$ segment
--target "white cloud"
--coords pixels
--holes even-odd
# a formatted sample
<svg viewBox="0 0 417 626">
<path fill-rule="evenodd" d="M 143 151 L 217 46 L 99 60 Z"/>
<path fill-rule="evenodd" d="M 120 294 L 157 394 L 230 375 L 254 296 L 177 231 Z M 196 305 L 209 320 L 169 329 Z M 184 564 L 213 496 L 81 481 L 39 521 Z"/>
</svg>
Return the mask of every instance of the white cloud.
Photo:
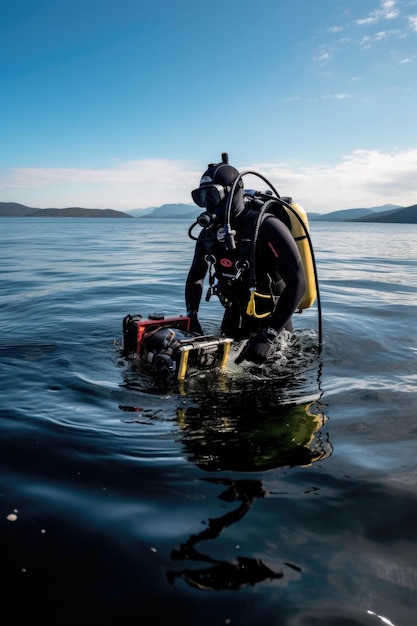
<svg viewBox="0 0 417 626">
<path fill-rule="evenodd" d="M 391 30 L 389 31 L 379 31 L 371 35 L 366 35 L 361 38 L 359 44 L 365 47 L 369 48 L 372 43 L 386 40 L 388 37 L 397 36 L 402 36 L 400 31 L 396 30 Z"/>
<path fill-rule="evenodd" d="M 361 46 L 369 48 L 372 41 L 372 37 L 368 36 L 366 36 L 361 39 L 360 44 Z"/>
<path fill-rule="evenodd" d="M 86 170 L 73 168 L 62 169 L 23 168 L 11 170 L 0 177 L 0 192 L 2 201 L 12 201 L 36 207 L 57 207 L 78 206 L 126 210 L 132 208 L 141 208 L 179 202 L 191 203 L 190 191 L 198 184 L 202 171 L 185 162 L 165 160 L 144 160 L 124 163 L 109 169 Z M 238 166 L 240 170 L 249 169 L 258 171 L 271 181 L 282 195 L 294 197 L 309 212 L 327 212 L 345 208 L 378 206 L 389 202 L 407 206 L 417 203 L 417 148 L 403 151 L 388 153 L 375 150 L 356 150 L 333 165 L 315 163 L 296 166 L 286 163 L 261 163 Z"/>
<path fill-rule="evenodd" d="M 386 153 L 375 150 L 357 150 L 346 156 L 335 166 L 315 164 L 298 168 L 283 165 L 261 164 L 255 165 L 256 169 L 264 174 L 276 187 L 280 194 L 294 197 L 309 212 L 317 212 L 326 213 L 334 210 L 359 207 L 370 207 L 390 203 L 406 206 L 417 204 L 417 148 L 400 152 Z"/>
<path fill-rule="evenodd" d="M 319 62 L 328 60 L 330 58 L 330 54 L 328 52 L 325 52 L 313 57 L 313 60 Z"/>
<path fill-rule="evenodd" d="M 380 8 L 376 9 L 369 13 L 367 17 L 359 19 L 355 22 L 359 25 L 364 25 L 373 24 L 380 21 L 385 19 L 388 20 L 393 19 L 399 16 L 399 11 L 396 7 L 396 0 L 386 0 L 381 3 Z"/>
<path fill-rule="evenodd" d="M 331 94 L 324 96 L 323 95 L 323 99 L 340 100 L 342 100 L 347 99 L 353 97 L 349 94 L 343 93 L 333 93 L 335 94 Z"/>
<path fill-rule="evenodd" d="M 408 16 L 408 20 L 409 24 L 410 27 L 413 32 L 417 32 L 417 15 L 413 15 L 415 16 Z"/>
<path fill-rule="evenodd" d="M 15 168 L 0 177 L 0 188 L 3 198 L 6 193 L 16 195 L 17 189 L 20 199 L 15 200 L 33 206 L 37 197 L 44 199 L 35 205 L 44 207 L 46 201 L 51 206 L 67 206 L 74 205 L 104 208 L 143 208 L 167 202 L 191 202 L 190 192 L 192 187 L 198 184 L 200 173 L 188 171 L 186 163 L 175 161 L 150 159 L 146 160 L 126 162 L 113 168 L 101 169 L 51 168 Z"/>
</svg>

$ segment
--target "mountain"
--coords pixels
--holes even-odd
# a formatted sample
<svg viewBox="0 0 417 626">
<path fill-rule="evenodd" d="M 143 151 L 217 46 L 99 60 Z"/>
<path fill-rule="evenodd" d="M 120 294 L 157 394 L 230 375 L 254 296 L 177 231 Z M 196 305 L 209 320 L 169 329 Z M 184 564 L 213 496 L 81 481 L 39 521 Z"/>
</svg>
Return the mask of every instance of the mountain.
<svg viewBox="0 0 417 626">
<path fill-rule="evenodd" d="M 58 217 L 62 218 L 69 217 L 106 218 L 131 218 L 128 214 L 123 212 L 110 209 L 92 209 L 77 207 L 70 207 L 62 209 L 49 208 L 47 209 L 39 209 L 30 214 L 31 217 Z"/>
<path fill-rule="evenodd" d="M 127 209 L 125 212 L 129 215 L 135 217 L 144 217 L 156 209 L 158 207 L 148 207 L 150 208 L 142 209 L 137 208 L 133 209 Z"/>
<path fill-rule="evenodd" d="M 182 219 L 195 220 L 202 211 L 202 209 L 191 204 L 165 204 L 158 207 L 152 207 L 145 209 L 132 209 L 125 212 L 109 209 L 88 209 L 80 207 L 70 207 L 62 209 L 52 208 L 42 209 L 30 207 L 17 203 L 0 202 L 0 217 L 75 217 L 126 218 L 135 218 Z M 407 207 L 390 204 L 369 208 L 354 208 L 335 211 L 326 214 L 308 213 L 309 222 L 318 221 L 345 221 L 355 222 L 359 221 L 387 223 L 417 223 L 417 204 Z"/>
<path fill-rule="evenodd" d="M 399 208 L 404 208 L 397 205 L 388 204 L 371 208 L 354 208 L 334 211 L 326 214 L 308 214 L 309 221 L 351 221 L 367 217 L 381 212 L 392 211 Z"/>
<path fill-rule="evenodd" d="M 195 219 L 202 211 L 202 209 L 192 204 L 187 204 L 180 203 L 176 204 L 166 204 L 150 209 L 142 210 L 134 209 L 127 212 L 133 214 L 137 217 L 152 218 L 186 218 Z"/>
<path fill-rule="evenodd" d="M 371 209 L 365 209 L 359 208 L 355 209 L 353 208 L 351 209 L 339 210 L 335 211 L 325 214 L 313 214 L 312 216 L 308 215 L 309 220 L 320 221 L 343 221 L 350 220 L 362 217 L 373 213 Z"/>
<path fill-rule="evenodd" d="M 417 204 L 407 207 L 403 207 L 388 211 L 385 211 L 361 217 L 352 221 L 362 221 L 380 223 L 400 223 L 417 224 Z"/>
<path fill-rule="evenodd" d="M 109 209 L 89 209 L 78 207 L 71 207 L 62 209 L 54 208 L 41 209 L 30 207 L 16 203 L 0 202 L 0 217 L 58 217 L 63 218 L 67 217 L 112 218 L 128 218 L 133 217 L 125 213 L 120 211 Z"/>
<path fill-rule="evenodd" d="M 0 217 L 22 217 L 30 215 L 33 212 L 38 210 L 21 204 L 10 202 L 11 203 L 6 202 L 0 202 Z"/>
</svg>

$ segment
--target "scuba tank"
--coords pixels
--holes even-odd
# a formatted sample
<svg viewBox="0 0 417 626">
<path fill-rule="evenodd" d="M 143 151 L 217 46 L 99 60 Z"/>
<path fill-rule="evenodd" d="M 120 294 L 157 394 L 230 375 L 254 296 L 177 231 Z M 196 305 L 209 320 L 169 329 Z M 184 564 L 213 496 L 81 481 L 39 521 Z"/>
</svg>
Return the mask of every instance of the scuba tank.
<svg viewBox="0 0 417 626">
<path fill-rule="evenodd" d="M 274 215 L 289 229 L 294 239 L 301 257 L 306 283 L 306 289 L 298 305 L 299 311 L 309 308 L 313 305 L 317 297 L 317 288 L 313 252 L 309 235 L 309 225 L 306 213 L 301 206 L 288 197 L 275 198 L 268 192 L 264 193 L 251 190 L 245 190 L 245 201 L 250 203 L 251 209 L 256 210 L 258 208 L 254 226 L 252 226 L 250 264 L 251 272 L 250 287 L 255 290 L 256 286 L 255 265 L 255 258 L 258 234 L 262 221 L 266 215 Z"/>
<path fill-rule="evenodd" d="M 280 199 L 282 200 L 282 205 L 286 212 L 290 220 L 290 229 L 298 248 L 301 257 L 306 283 L 306 290 L 298 305 L 299 310 L 310 308 L 314 303 L 317 297 L 317 289 L 314 271 L 314 264 L 312 250 L 310 246 L 308 237 L 310 230 L 307 215 L 303 208 L 297 203 L 292 200 L 292 198 L 285 197 Z"/>
</svg>

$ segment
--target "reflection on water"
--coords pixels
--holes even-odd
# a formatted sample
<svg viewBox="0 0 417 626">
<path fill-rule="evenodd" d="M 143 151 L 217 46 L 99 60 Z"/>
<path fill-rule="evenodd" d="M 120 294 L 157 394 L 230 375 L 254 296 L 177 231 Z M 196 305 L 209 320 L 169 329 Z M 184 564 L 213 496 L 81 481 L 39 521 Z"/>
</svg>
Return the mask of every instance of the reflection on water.
<svg viewBox="0 0 417 626">
<path fill-rule="evenodd" d="M 236 590 L 247 585 L 253 585 L 267 579 L 274 579 L 283 577 L 282 571 L 274 572 L 259 559 L 244 557 L 238 557 L 235 564 L 224 560 L 212 558 L 197 549 L 196 545 L 203 541 L 216 539 L 224 529 L 237 522 L 249 511 L 254 500 L 265 496 L 261 481 L 253 480 L 239 480 L 233 481 L 225 479 L 208 478 L 207 481 L 226 486 L 226 490 L 218 497 L 224 501 L 229 502 L 240 502 L 239 506 L 235 509 L 218 518 L 208 520 L 207 528 L 200 533 L 192 536 L 178 548 L 172 550 L 171 557 L 173 561 L 195 561 L 209 564 L 203 568 L 193 569 L 188 567 L 178 571 L 169 571 L 167 575 L 169 582 L 174 583 L 177 578 L 182 578 L 191 586 L 203 590 Z"/>
<path fill-rule="evenodd" d="M 257 395 L 249 393 L 238 400 L 215 394 L 201 398 L 200 405 L 178 410 L 178 419 L 181 441 L 185 448 L 188 459 L 201 468 L 210 471 L 262 471 L 283 466 L 305 466 L 328 457 L 331 452 L 331 447 L 326 435 L 322 435 L 320 431 L 327 419 L 323 412 L 317 410 L 317 404 L 282 406 L 264 406 Z"/>
<path fill-rule="evenodd" d="M 254 502 L 266 495 L 262 479 L 219 477 L 219 472 L 263 472 L 280 467 L 309 466 L 330 456 L 332 449 L 327 433 L 322 431 L 327 419 L 320 402 L 320 363 L 316 369 L 283 378 L 260 377 L 257 367 L 257 376 L 210 373 L 179 383 L 163 380 L 144 381 L 136 370 L 136 384 L 131 369 L 125 386 L 147 393 L 165 392 L 167 398 L 176 402 L 177 440 L 183 448 L 186 459 L 202 470 L 217 474 L 202 480 L 225 487 L 218 497 L 223 501 L 237 506 L 223 515 L 206 520 L 204 531 L 193 534 L 170 552 L 172 561 L 184 563 L 184 567 L 168 569 L 167 578 L 172 585 L 181 579 L 191 587 L 203 590 L 235 590 L 264 581 L 283 578 L 284 572 L 270 568 L 261 559 L 242 555 L 232 560 L 211 557 L 199 544 L 217 540 L 225 529 L 241 521 L 249 512 Z M 123 411 L 134 411 L 134 407 L 122 406 Z M 299 571 L 298 566 L 286 563 L 287 567 Z"/>
<path fill-rule="evenodd" d="M 320 387 L 321 366 L 319 362 L 316 368 L 283 378 L 248 376 L 247 372 L 238 376 L 209 371 L 202 376 L 179 382 L 169 379 L 147 378 L 133 367 L 128 367 L 124 377 L 125 388 L 139 392 L 143 398 L 155 394 L 163 394 L 170 404 L 174 403 L 178 428 L 177 437 L 184 448 L 187 459 L 206 471 L 262 471 L 285 466 L 306 466 L 328 457 L 332 452 L 327 433 L 321 431 L 328 418 L 319 402 L 322 394 Z M 137 407 L 119 406 L 123 411 L 137 411 Z M 142 415 L 147 409 L 141 408 Z"/>
<path fill-rule="evenodd" d="M 263 471 L 282 466 L 310 465 L 329 456 L 332 450 L 328 437 L 319 432 L 328 418 L 319 410 L 317 402 L 304 405 L 281 406 L 272 404 L 266 393 L 262 395 L 263 400 L 250 388 L 246 394 L 242 388 L 234 397 L 216 392 L 200 396 L 198 405 L 178 410 L 179 435 L 188 459 L 204 470 L 217 472 L 226 470 L 244 472 Z M 171 556 L 174 561 L 207 563 L 207 567 L 194 569 L 189 567 L 167 573 L 171 583 L 181 577 L 191 586 L 201 589 L 234 590 L 266 580 L 281 578 L 284 573 L 272 570 L 259 559 L 241 556 L 233 562 L 211 558 L 195 547 L 199 542 L 216 539 L 224 529 L 239 521 L 249 512 L 255 499 L 265 497 L 262 480 L 233 480 L 218 478 L 207 478 L 206 480 L 228 487 L 218 498 L 228 502 L 239 502 L 238 508 L 218 518 L 208 520 L 206 529 L 200 533 L 191 535 L 180 547 L 173 550 Z"/>
</svg>

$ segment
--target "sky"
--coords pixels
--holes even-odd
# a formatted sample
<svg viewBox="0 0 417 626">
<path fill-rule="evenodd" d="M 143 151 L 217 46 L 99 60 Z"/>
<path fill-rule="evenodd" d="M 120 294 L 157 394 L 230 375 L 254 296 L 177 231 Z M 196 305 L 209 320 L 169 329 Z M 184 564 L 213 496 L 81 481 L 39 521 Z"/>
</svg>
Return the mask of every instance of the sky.
<svg viewBox="0 0 417 626">
<path fill-rule="evenodd" d="M 391 204 L 407 206 L 417 203 L 417 0 L 227 0 L 161 0 L 147 3 L 137 0 L 2 0 L 0 6 L 0 200 L 41 208 L 77 206 L 123 210 L 159 206 L 166 203 L 191 203 L 191 193 L 209 163 L 221 161 L 221 152 L 228 152 L 230 161 L 239 171 L 255 170 L 271 181 L 281 195 L 293 197 L 308 213 Z M 249 176 L 244 185 L 254 187 Z M 256 188 L 266 188 L 255 178 Z"/>
</svg>

